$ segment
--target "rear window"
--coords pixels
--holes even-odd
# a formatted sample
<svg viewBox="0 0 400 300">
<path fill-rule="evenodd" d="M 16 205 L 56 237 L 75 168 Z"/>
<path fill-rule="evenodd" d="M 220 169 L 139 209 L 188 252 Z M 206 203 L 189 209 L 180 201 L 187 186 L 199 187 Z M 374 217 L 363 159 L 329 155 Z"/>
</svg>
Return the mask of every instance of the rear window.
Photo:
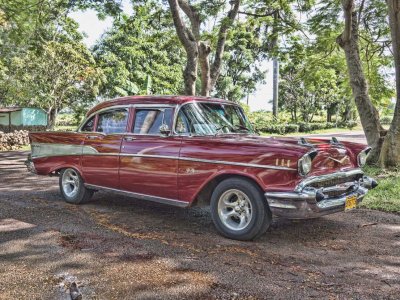
<svg viewBox="0 0 400 300">
<path fill-rule="evenodd" d="M 97 132 L 102 132 L 107 134 L 116 133 L 122 133 L 126 132 L 126 129 L 128 117 L 128 111 L 125 109 L 119 109 L 117 110 L 113 110 L 109 111 L 99 114 L 97 128 Z"/>
</svg>

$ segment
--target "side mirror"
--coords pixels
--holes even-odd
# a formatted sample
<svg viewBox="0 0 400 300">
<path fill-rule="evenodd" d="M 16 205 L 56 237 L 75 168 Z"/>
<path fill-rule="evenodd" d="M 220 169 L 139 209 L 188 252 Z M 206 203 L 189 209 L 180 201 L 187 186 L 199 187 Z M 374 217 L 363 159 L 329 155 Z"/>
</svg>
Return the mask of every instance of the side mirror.
<svg viewBox="0 0 400 300">
<path fill-rule="evenodd" d="M 170 135 L 171 131 L 171 130 L 167 124 L 163 124 L 159 127 L 159 131 L 161 135 L 162 136 L 164 136 L 165 137 Z"/>
</svg>

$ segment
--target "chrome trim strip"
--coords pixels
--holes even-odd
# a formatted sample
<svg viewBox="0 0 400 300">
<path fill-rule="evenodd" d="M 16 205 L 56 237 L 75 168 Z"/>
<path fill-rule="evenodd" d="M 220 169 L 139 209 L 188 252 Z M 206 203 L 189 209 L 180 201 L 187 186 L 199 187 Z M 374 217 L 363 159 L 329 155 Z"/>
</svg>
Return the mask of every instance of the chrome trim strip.
<svg viewBox="0 0 400 300">
<path fill-rule="evenodd" d="M 89 155 L 97 155 L 98 151 L 94 148 L 90 146 L 76 145 L 65 144 L 39 143 L 31 143 L 31 157 L 34 158 L 46 157 L 63 156 Z"/>
<path fill-rule="evenodd" d="M 171 159 L 175 159 L 185 161 L 202 162 L 207 163 L 218 164 L 231 165 L 247 167 L 263 168 L 267 169 L 288 170 L 293 171 L 297 171 L 297 169 L 286 167 L 277 166 L 271 165 L 261 165 L 245 163 L 236 162 L 224 161 L 216 160 L 200 159 L 184 157 L 171 156 L 155 155 L 139 154 L 135 154 L 121 153 L 120 156 L 129 157 L 141 157 Z"/>
<path fill-rule="evenodd" d="M 364 174 L 362 170 L 358 168 L 352 170 L 339 172 L 323 175 L 315 176 L 311 176 L 307 178 L 306 178 L 297 185 L 294 191 L 297 192 L 301 192 L 304 188 L 305 187 L 311 184 L 316 182 L 320 182 L 328 180 L 340 178 L 344 178 L 359 174 L 363 175 Z"/>
<path fill-rule="evenodd" d="M 184 208 L 190 206 L 189 202 L 179 200 L 160 197 L 154 196 L 138 193 L 121 190 L 117 189 L 99 186 L 91 184 L 86 184 L 85 182 L 85 186 L 90 189 L 96 189 L 107 190 L 118 193 L 122 194 L 139 199 L 144 200 L 146 200 L 159 203 L 171 205 Z"/>
<path fill-rule="evenodd" d="M 297 169 L 287 167 L 270 165 L 260 165 L 256 164 L 235 162 L 215 160 L 201 159 L 173 156 L 142 154 L 114 153 L 116 152 L 104 153 L 100 153 L 94 148 L 90 146 L 72 145 L 62 144 L 51 144 L 37 143 L 31 145 L 35 147 L 39 145 L 40 149 L 42 145 L 46 145 L 47 153 L 43 154 L 41 151 L 39 155 L 34 155 L 34 151 L 32 149 L 32 158 L 47 157 L 62 156 L 85 155 L 108 156 L 136 157 L 150 158 L 171 159 L 186 161 L 201 162 L 205 163 L 220 164 L 237 166 L 269 169 L 282 170 L 293 171 L 297 171 Z M 74 146 L 79 147 L 79 152 L 75 151 L 74 153 L 65 152 L 70 148 L 68 146 Z M 58 146 L 57 151 L 51 151 L 51 146 L 54 145 Z M 67 146 L 66 148 L 59 147 L 61 146 Z"/>
</svg>

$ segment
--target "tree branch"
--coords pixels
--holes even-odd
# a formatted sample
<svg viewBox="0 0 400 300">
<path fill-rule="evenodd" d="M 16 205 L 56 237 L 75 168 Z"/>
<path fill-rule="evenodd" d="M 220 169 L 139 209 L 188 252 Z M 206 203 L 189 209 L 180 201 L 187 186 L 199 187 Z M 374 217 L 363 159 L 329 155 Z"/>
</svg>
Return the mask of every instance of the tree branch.
<svg viewBox="0 0 400 300">
<path fill-rule="evenodd" d="M 232 25 L 238 13 L 240 4 L 240 0 L 234 0 L 233 5 L 231 9 L 228 13 L 226 18 L 223 19 L 220 27 L 215 55 L 214 61 L 212 65 L 210 74 L 211 76 L 211 87 L 213 87 L 217 81 L 222 63 L 222 58 L 228 30 Z"/>
<path fill-rule="evenodd" d="M 179 12 L 179 7 L 178 0 L 168 0 L 171 10 L 173 20 L 177 33 L 178 37 L 185 48 L 187 52 L 193 49 L 193 43 L 195 40 L 193 35 L 183 22 Z"/>
<path fill-rule="evenodd" d="M 190 21 L 192 29 L 192 31 L 197 40 L 201 39 L 200 38 L 200 18 L 198 13 L 195 7 L 191 5 L 185 0 L 178 0 L 179 7 L 180 7 L 185 14 L 186 14 Z"/>
</svg>

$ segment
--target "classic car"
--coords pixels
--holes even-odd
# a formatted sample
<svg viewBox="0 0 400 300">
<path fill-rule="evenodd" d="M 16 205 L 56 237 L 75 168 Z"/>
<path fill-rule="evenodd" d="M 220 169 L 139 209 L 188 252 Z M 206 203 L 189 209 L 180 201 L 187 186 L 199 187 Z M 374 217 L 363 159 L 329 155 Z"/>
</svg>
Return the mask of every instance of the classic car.
<svg viewBox="0 0 400 300">
<path fill-rule="evenodd" d="M 113 191 L 137 198 L 182 207 L 197 205 L 209 205 L 212 219 L 218 232 L 230 239 L 249 240 L 257 238 L 267 230 L 274 215 L 291 219 L 314 218 L 355 208 L 369 190 L 377 185 L 375 180 L 365 175 L 361 169 L 365 162 L 370 149 L 364 145 L 333 140 L 275 137 L 266 137 L 256 134 L 240 106 L 229 101 L 202 97 L 176 96 L 132 96 L 102 102 L 88 112 L 85 119 L 75 132 L 30 132 L 31 156 L 27 161 L 28 170 L 40 175 L 58 175 L 61 195 L 68 203 L 79 204 L 89 201 L 97 190 Z"/>
</svg>

